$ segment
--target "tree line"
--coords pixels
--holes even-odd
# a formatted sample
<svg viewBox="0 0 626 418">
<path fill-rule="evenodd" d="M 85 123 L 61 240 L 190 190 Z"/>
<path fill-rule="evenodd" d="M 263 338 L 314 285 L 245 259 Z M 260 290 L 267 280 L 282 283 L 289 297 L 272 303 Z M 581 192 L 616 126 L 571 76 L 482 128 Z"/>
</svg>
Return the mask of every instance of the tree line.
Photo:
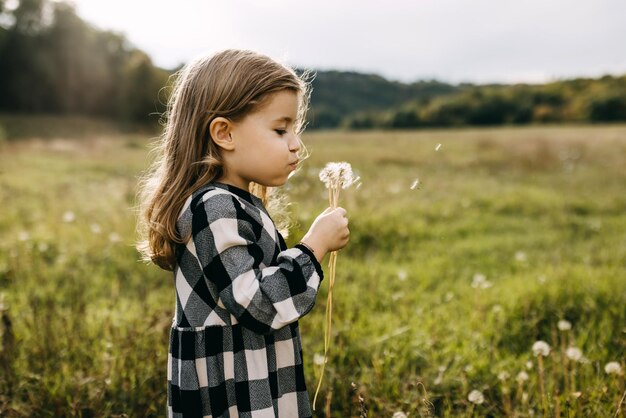
<svg viewBox="0 0 626 418">
<path fill-rule="evenodd" d="M 129 44 L 123 35 L 114 32 L 99 30 L 84 21 L 77 15 L 73 6 L 67 3 L 44 0 L 21 0 L 13 3 L 11 9 L 8 1 L 0 0 L 0 112 L 73 115 L 77 114 L 112 118 L 124 122 L 143 123 L 158 119 L 154 114 L 163 111 L 166 98 L 159 98 L 159 92 L 166 83 L 171 72 L 155 67 L 147 54 Z"/>
<path fill-rule="evenodd" d="M 98 29 L 81 19 L 72 5 L 61 1 L 41 0 L 0 0 L 0 113 L 64 115 L 82 115 L 108 118 L 131 124 L 155 124 L 166 107 L 168 78 L 176 69 L 163 69 L 154 65 L 148 55 L 130 44 L 122 34 Z M 541 85 L 482 85 L 464 84 L 454 85 L 432 80 L 404 83 L 389 81 L 378 75 L 335 71 L 318 71 L 314 80 L 308 128 L 387 129 L 448 126 L 489 125 L 572 122 L 603 122 L 626 121 L 626 76 L 607 76 L 597 79 L 578 79 L 559 81 Z"/>
</svg>

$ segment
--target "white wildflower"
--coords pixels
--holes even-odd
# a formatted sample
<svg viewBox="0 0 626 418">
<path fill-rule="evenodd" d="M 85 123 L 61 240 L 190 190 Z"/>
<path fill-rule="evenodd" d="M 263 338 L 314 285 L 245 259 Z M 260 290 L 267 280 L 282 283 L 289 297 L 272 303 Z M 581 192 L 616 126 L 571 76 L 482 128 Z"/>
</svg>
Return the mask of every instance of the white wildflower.
<svg viewBox="0 0 626 418">
<path fill-rule="evenodd" d="M 575 347 L 568 347 L 566 351 L 566 355 L 569 359 L 573 361 L 577 361 L 581 360 L 583 356 L 582 352 L 579 348 Z"/>
<path fill-rule="evenodd" d="M 63 222 L 70 223 L 74 221 L 75 220 L 75 216 L 74 212 L 70 211 L 65 211 L 62 218 L 63 220 Z"/>
<path fill-rule="evenodd" d="M 533 354 L 536 356 L 541 356 L 539 355 L 546 357 L 550 354 L 550 347 L 546 342 L 539 340 L 534 343 L 532 347 Z"/>
<path fill-rule="evenodd" d="M 472 288 L 483 289 L 484 289 L 488 288 L 492 286 L 492 283 L 487 280 L 485 275 L 484 275 L 480 273 L 475 273 L 472 279 L 472 285 L 471 283 Z"/>
<path fill-rule="evenodd" d="M 516 379 L 516 381 L 520 384 L 521 384 L 529 379 L 529 375 L 525 371 L 521 371 L 517 374 Z"/>
<path fill-rule="evenodd" d="M 407 414 L 401 411 L 398 411 L 393 414 L 392 418 L 407 418 Z"/>
<path fill-rule="evenodd" d="M 621 365 L 617 362 L 610 362 L 606 364 L 604 369 L 607 374 L 613 374 L 620 375 L 622 374 L 622 370 Z"/>
<path fill-rule="evenodd" d="M 360 179 L 360 177 L 355 177 L 350 164 L 346 162 L 338 162 L 336 163 L 332 162 L 326 164 L 325 168 L 320 171 L 319 178 L 324 183 L 327 188 L 339 187 L 345 189 L 347 188 Z"/>
<path fill-rule="evenodd" d="M 566 320 L 559 320 L 557 324 L 558 329 L 561 331 L 566 331 L 571 330 L 572 326 L 570 322 Z"/>
<path fill-rule="evenodd" d="M 99 234 L 103 231 L 102 230 L 99 224 L 95 223 L 92 223 L 90 226 L 90 228 L 93 234 Z"/>
<path fill-rule="evenodd" d="M 473 390 L 469 393 L 468 398 L 468 400 L 474 404 L 479 405 L 483 403 L 484 401 L 484 397 L 483 393 L 477 390 Z"/>
</svg>

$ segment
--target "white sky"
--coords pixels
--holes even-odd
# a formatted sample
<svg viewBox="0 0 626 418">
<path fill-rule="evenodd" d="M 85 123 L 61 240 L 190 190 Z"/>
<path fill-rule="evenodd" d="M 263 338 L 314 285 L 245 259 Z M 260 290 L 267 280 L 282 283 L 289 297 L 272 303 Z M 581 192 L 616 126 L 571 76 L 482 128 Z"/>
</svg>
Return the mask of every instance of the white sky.
<svg viewBox="0 0 626 418">
<path fill-rule="evenodd" d="M 74 0 L 79 15 L 99 28 L 123 32 L 134 45 L 148 53 L 156 64 L 165 68 L 172 68 L 194 56 L 233 47 L 257 50 L 290 64 L 311 69 L 333 69 L 377 73 L 389 79 L 407 82 L 433 78 L 448 82 L 539 82 L 579 76 L 596 77 L 605 74 L 626 74 L 626 0 L 318 0 L 313 2 L 278 0 Z"/>
</svg>

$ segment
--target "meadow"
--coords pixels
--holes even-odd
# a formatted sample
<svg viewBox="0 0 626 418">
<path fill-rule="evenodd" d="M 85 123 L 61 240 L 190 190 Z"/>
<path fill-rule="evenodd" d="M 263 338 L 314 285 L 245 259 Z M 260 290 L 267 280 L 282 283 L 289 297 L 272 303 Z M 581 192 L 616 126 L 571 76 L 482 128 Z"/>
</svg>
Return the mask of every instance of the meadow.
<svg viewBox="0 0 626 418">
<path fill-rule="evenodd" d="M 316 410 L 317 417 L 600 417 L 625 416 L 623 400 L 626 353 L 626 125 L 598 126 L 545 126 L 379 132 L 310 132 L 302 137 L 311 155 L 282 191 L 289 198 L 292 223 L 287 244 L 295 244 L 329 200 L 317 173 L 328 161 L 348 161 L 361 179 L 361 185 L 341 192 L 340 204 L 349 211 L 351 238 L 349 245 L 339 252 L 334 290 L 332 345 Z M 81 138 L 24 139 L 0 144 L 0 417 L 159 417 L 165 415 L 167 345 L 175 299 L 172 274 L 141 262 L 134 246 L 137 178 L 152 160 L 148 135 L 94 134 Z M 315 309 L 300 321 L 308 388 L 312 398 L 322 365 L 324 317 L 328 282 L 323 281 Z"/>
</svg>

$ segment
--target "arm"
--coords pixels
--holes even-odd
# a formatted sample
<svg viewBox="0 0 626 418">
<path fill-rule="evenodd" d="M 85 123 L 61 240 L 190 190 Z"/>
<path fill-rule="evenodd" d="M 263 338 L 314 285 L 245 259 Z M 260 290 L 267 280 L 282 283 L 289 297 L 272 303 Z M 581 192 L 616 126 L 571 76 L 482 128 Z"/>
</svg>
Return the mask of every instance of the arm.
<svg viewBox="0 0 626 418">
<path fill-rule="evenodd" d="M 258 333 L 271 333 L 299 319 L 312 309 L 323 274 L 320 264 L 310 252 L 301 245 L 283 251 L 278 254 L 274 265 L 261 268 L 264 253 L 258 243 L 261 234 L 267 234 L 263 227 L 242 208 L 238 200 L 232 196 L 221 194 L 210 197 L 200 204 L 193 213 L 192 234 L 196 249 L 204 248 L 208 256 L 199 257 L 206 278 L 215 284 L 221 301 L 225 307 L 241 324 Z"/>
</svg>

